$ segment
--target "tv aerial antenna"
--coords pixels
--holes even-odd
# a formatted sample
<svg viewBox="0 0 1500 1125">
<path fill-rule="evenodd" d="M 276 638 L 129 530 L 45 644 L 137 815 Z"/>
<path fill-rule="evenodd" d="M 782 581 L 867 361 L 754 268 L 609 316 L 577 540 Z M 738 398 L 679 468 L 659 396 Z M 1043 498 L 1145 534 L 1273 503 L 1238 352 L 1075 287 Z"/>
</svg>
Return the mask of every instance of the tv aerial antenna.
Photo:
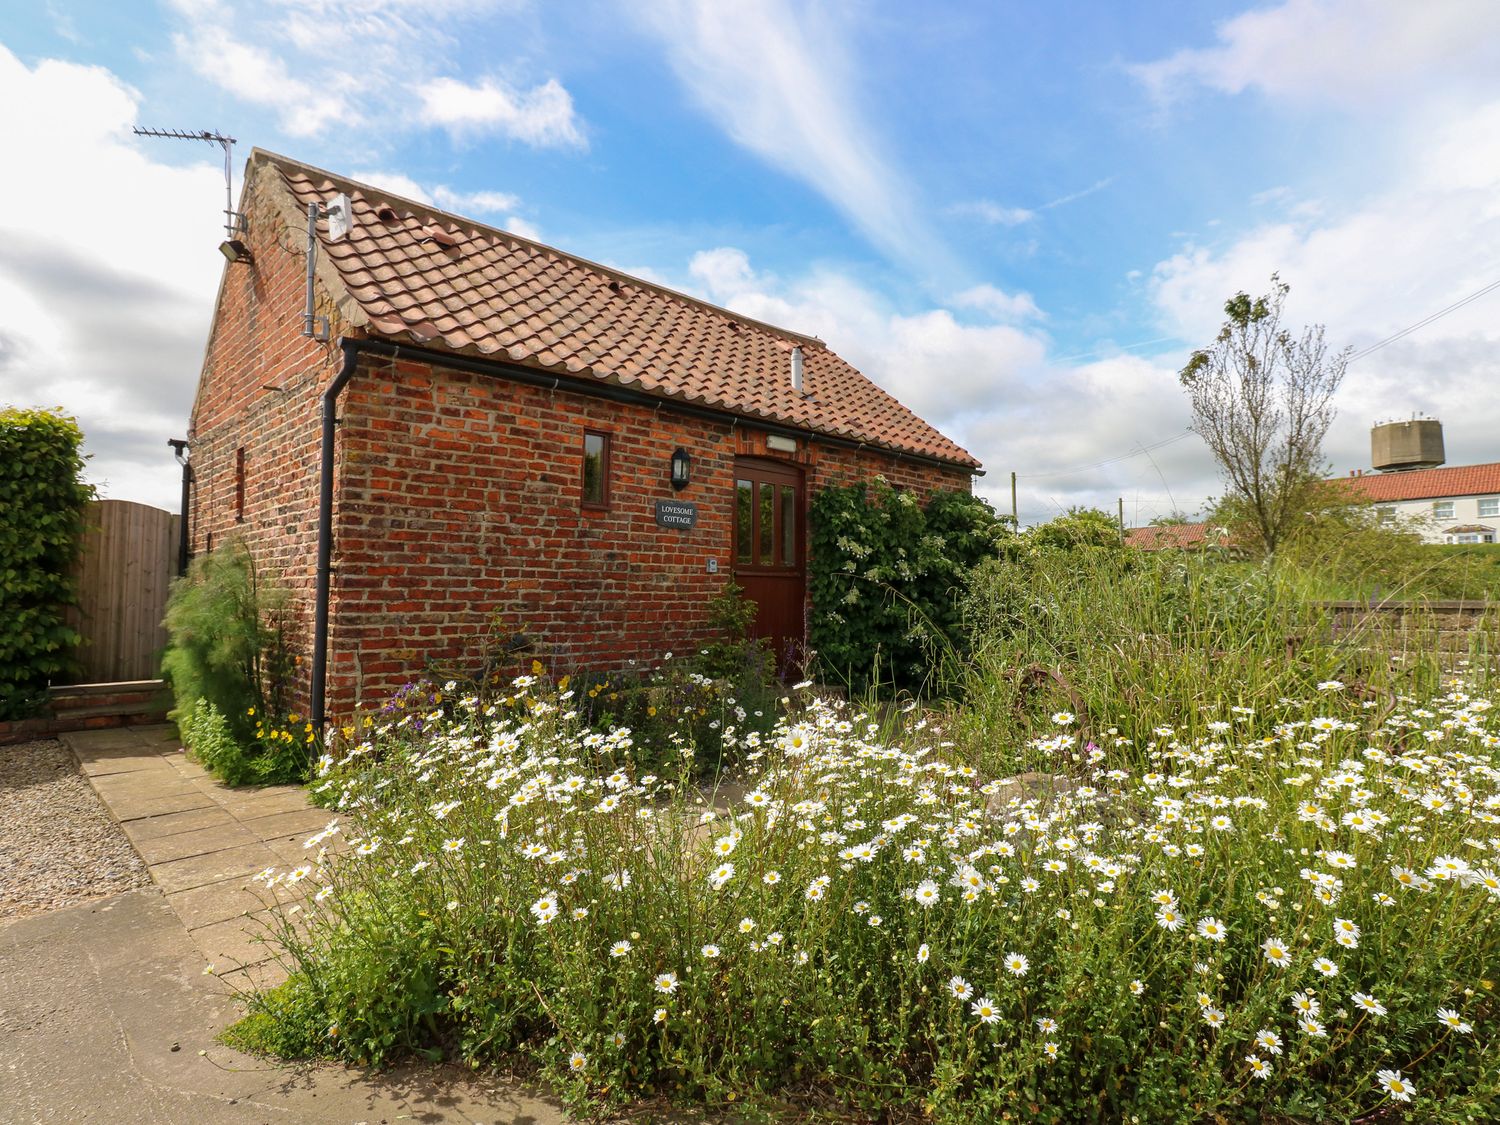
<svg viewBox="0 0 1500 1125">
<path fill-rule="evenodd" d="M 243 216 L 235 210 L 232 191 L 232 149 L 237 139 L 212 131 L 191 131 L 134 127 L 132 132 L 138 136 L 199 141 L 211 144 L 217 144 L 222 148 L 224 159 L 224 171 L 226 190 L 225 227 L 228 237 L 232 239 L 243 230 Z"/>
</svg>

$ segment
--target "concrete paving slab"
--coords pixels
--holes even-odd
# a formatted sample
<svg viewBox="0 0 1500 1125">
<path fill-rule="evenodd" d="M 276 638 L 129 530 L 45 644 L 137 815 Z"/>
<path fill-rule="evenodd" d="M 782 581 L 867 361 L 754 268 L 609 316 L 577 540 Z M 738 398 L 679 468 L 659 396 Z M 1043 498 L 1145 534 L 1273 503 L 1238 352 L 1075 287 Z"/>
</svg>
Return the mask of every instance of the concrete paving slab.
<svg viewBox="0 0 1500 1125">
<path fill-rule="evenodd" d="M 302 840 L 322 830 L 333 820 L 343 821 L 342 817 L 331 811 L 308 806 L 304 799 L 303 808 L 249 818 L 244 823 L 266 839 L 277 838 L 288 835 L 298 835 Z"/>
<path fill-rule="evenodd" d="M 86 776 L 94 777 L 135 772 L 142 770 L 168 771 L 172 768 L 160 754 L 137 745 L 93 752 L 80 760 L 80 769 Z"/>
<path fill-rule="evenodd" d="M 379 1074 L 339 1066 L 277 1065 L 217 1045 L 214 1035 L 240 1014 L 225 981 L 202 975 L 202 960 L 157 889 L 150 888 L 0 926 L 0 1035 L 6 1047 L 0 1062 L 0 1118 L 7 1122 L 98 1122 L 113 1125 L 351 1125 L 362 1122 L 413 1120 L 440 1125 L 506 1122 L 510 1125 L 559 1125 L 570 1120 L 558 1103 L 542 1094 L 495 1080 L 480 1080 L 455 1067 L 412 1067 Z"/>
<path fill-rule="evenodd" d="M 207 806 L 180 812 L 167 813 L 125 821 L 122 826 L 133 843 L 161 838 L 179 833 L 195 831 L 220 825 L 233 825 L 237 823 L 223 808 L 210 801 Z"/>
<path fill-rule="evenodd" d="M 124 748 L 136 748 L 145 744 L 139 732 L 144 728 L 123 727 L 106 729 L 69 732 L 59 735 L 60 740 L 71 747 L 76 755 L 84 757 L 96 752 Z"/>
<path fill-rule="evenodd" d="M 250 914 L 190 930 L 190 938 L 217 973 L 224 973 L 272 959 L 279 950 L 267 925 L 274 924 L 273 911 L 263 910 Z"/>
<path fill-rule="evenodd" d="M 186 779 L 196 781 L 212 781 L 212 774 L 206 768 L 183 752 L 163 749 L 157 753 L 157 757 Z"/>
<path fill-rule="evenodd" d="M 289 792 L 279 791 L 272 792 L 247 790 L 238 792 L 227 790 L 216 793 L 216 798 L 220 804 L 239 819 L 247 822 L 288 812 L 302 811 L 310 807 L 304 792 L 295 789 Z"/>
<path fill-rule="evenodd" d="M 197 794 L 203 793 L 198 785 L 183 778 L 164 764 L 160 769 L 119 774 L 111 774 L 89 778 L 90 782 L 106 804 L 112 805 L 117 801 L 125 801 Z"/>
<path fill-rule="evenodd" d="M 166 814 L 211 809 L 221 809 L 205 791 L 190 786 L 188 789 L 165 795 L 150 794 L 128 797 L 115 795 L 105 800 L 106 805 L 116 820 L 124 824 L 137 820 L 156 817 Z"/>
<path fill-rule="evenodd" d="M 131 838 L 137 851 L 149 866 L 255 844 L 261 842 L 259 837 L 226 815 L 224 821 L 200 829 L 147 839 Z"/>
<path fill-rule="evenodd" d="M 279 866 L 281 862 L 278 856 L 261 842 L 178 860 L 161 863 L 149 867 L 152 877 L 165 892 L 179 891 L 232 879 L 243 879 L 266 868 Z"/>
<path fill-rule="evenodd" d="M 271 892 L 248 881 L 242 882 L 231 880 L 169 893 L 167 899 L 185 926 L 193 929 L 233 919 L 245 914 L 263 910 L 273 903 Z"/>
</svg>

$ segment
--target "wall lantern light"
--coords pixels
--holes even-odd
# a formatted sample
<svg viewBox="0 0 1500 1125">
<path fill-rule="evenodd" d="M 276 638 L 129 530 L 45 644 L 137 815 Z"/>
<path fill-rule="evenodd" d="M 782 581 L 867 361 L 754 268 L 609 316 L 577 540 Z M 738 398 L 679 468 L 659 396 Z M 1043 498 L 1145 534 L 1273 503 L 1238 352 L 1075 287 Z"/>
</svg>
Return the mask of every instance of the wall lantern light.
<svg viewBox="0 0 1500 1125">
<path fill-rule="evenodd" d="M 670 465 L 670 481 L 674 490 L 680 490 L 686 487 L 690 481 L 691 458 L 685 450 L 679 447 L 672 455 Z"/>
<path fill-rule="evenodd" d="M 219 250 L 230 263 L 248 263 L 252 256 L 250 251 L 244 242 L 238 239 L 230 239 L 220 243 Z"/>
</svg>

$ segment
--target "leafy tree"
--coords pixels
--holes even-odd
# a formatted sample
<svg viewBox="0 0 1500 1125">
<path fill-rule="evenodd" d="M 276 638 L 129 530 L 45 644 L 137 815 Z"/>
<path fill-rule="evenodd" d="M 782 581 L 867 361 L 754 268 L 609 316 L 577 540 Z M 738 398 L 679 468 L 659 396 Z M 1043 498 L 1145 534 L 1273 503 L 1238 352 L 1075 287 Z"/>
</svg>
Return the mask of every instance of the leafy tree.
<svg viewBox="0 0 1500 1125">
<path fill-rule="evenodd" d="M 1297 335 L 1282 325 L 1284 302 L 1290 287 L 1273 273 L 1270 293 L 1255 299 L 1240 291 L 1225 303 L 1227 318 L 1212 345 L 1194 352 L 1178 378 L 1190 397 L 1194 427 L 1210 448 L 1229 489 L 1227 509 L 1234 509 L 1242 538 L 1268 555 L 1276 553 L 1308 511 L 1313 492 L 1325 473 L 1321 444 L 1335 415 L 1332 400 L 1344 376 L 1350 349 L 1329 353 L 1322 326 L 1311 326 Z"/>
</svg>

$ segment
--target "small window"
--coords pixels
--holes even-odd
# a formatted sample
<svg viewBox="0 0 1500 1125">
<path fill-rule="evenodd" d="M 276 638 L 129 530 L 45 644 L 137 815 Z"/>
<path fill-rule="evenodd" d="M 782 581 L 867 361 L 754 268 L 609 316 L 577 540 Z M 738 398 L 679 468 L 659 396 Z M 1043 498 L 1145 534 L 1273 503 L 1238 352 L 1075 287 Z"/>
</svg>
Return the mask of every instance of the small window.
<svg viewBox="0 0 1500 1125">
<path fill-rule="evenodd" d="M 1433 517 L 1440 520 L 1454 518 L 1455 510 L 1455 505 L 1453 501 L 1435 501 L 1432 506 Z"/>
<path fill-rule="evenodd" d="M 1478 514 L 1482 517 L 1500 517 L 1500 498 L 1490 497 L 1492 498 L 1481 498 L 1478 502 Z"/>
<path fill-rule="evenodd" d="M 1385 524 L 1393 522 L 1396 516 L 1396 508 L 1393 506 L 1380 506 L 1375 509 L 1377 518 L 1379 522 Z"/>
<path fill-rule="evenodd" d="M 754 482 L 747 480 L 737 480 L 737 508 L 735 529 L 736 535 L 736 557 L 738 563 L 748 565 L 753 564 L 753 498 Z"/>
<path fill-rule="evenodd" d="M 583 441 L 582 483 L 581 502 L 584 508 L 607 508 L 609 493 L 609 438 L 607 434 L 591 431 L 585 431 Z"/>
<path fill-rule="evenodd" d="M 238 447 L 236 451 L 235 480 L 235 522 L 240 523 L 244 522 L 246 472 L 244 447 Z"/>
</svg>

